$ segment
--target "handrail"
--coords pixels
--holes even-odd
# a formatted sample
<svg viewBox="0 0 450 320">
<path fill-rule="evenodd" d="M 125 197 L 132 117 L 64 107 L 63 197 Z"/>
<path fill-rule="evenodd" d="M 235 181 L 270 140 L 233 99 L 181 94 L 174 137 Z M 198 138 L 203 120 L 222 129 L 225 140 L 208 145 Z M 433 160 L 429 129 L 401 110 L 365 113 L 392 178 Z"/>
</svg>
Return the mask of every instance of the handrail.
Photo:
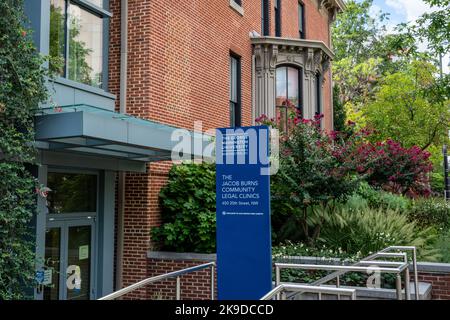
<svg viewBox="0 0 450 320">
<path fill-rule="evenodd" d="M 420 300 L 418 280 L 417 257 L 417 252 L 416 247 L 412 246 L 390 246 L 386 248 L 363 259 L 364 260 L 372 260 L 380 256 L 380 254 L 385 255 L 390 254 L 395 256 L 397 254 L 390 252 L 394 250 L 399 251 L 409 250 L 413 252 L 413 270 L 414 274 L 415 296 L 416 300 Z M 339 279 L 340 276 L 346 273 L 346 271 L 336 271 L 312 283 L 312 285 L 320 285 L 325 283 L 335 278 Z M 405 291 L 409 290 L 409 282 L 405 286 Z M 406 263 L 408 260 L 405 252 L 400 252 L 406 256 L 405 261 Z M 409 274 L 408 267 L 404 272 Z M 352 265 L 356 266 L 360 263 L 358 262 Z M 411 298 L 407 293 L 407 299 Z M 376 263 L 376 261 L 373 262 Z"/>
<path fill-rule="evenodd" d="M 285 284 L 280 284 L 265 295 L 259 300 L 269 300 L 276 296 L 278 296 L 284 291 L 306 292 L 313 293 L 319 293 L 319 300 L 321 300 L 322 294 L 345 295 L 349 295 L 351 300 L 356 300 L 356 289 L 334 288 L 322 287 L 307 285 Z"/>
<path fill-rule="evenodd" d="M 357 272 L 361 272 L 372 271 L 374 268 L 370 266 L 366 267 L 362 266 L 355 266 L 333 265 L 327 265 L 305 264 L 297 264 L 279 263 L 275 263 L 275 267 L 279 269 L 296 269 L 319 270 L 338 271 Z M 398 273 L 402 272 L 405 266 L 406 265 L 402 264 L 397 267 L 383 267 L 377 268 L 378 271 L 386 273 Z"/>
<path fill-rule="evenodd" d="M 336 271 L 339 273 L 329 280 L 336 278 L 337 280 L 336 287 L 340 287 L 340 275 L 349 272 L 366 272 L 375 271 L 382 273 L 391 273 L 396 274 L 396 292 L 398 301 L 402 299 L 401 280 L 401 273 L 405 272 L 405 296 L 406 300 L 410 300 L 410 290 L 409 286 L 410 278 L 408 266 L 407 262 L 377 261 L 360 261 L 359 264 L 369 264 L 369 266 L 351 265 L 352 266 L 336 265 L 326 265 L 304 264 L 275 263 L 275 285 L 281 285 L 281 269 L 292 269 L 315 270 Z M 318 286 L 324 283 L 316 284 L 317 280 L 312 286 Z M 374 268 L 373 264 L 381 265 Z M 278 293 L 277 297 L 279 300 L 280 296 Z M 338 299 L 341 297 L 338 294 Z M 385 267 L 381 266 L 385 264 Z M 332 273 L 333 275 L 337 272 Z"/>
<path fill-rule="evenodd" d="M 384 253 L 389 252 L 393 250 L 402 251 L 412 251 L 413 269 L 414 276 L 415 296 L 416 300 L 420 300 L 419 285 L 418 275 L 417 260 L 417 248 L 414 246 L 390 246 L 380 251 L 380 253 Z"/>
<path fill-rule="evenodd" d="M 412 246 L 391 246 L 373 254 L 354 264 L 349 266 L 340 266 L 343 267 L 350 267 L 355 269 L 353 270 L 346 268 L 335 268 L 331 274 L 327 275 L 322 278 L 310 284 L 314 286 L 319 286 L 326 283 L 332 279 L 336 279 L 336 287 L 340 287 L 340 276 L 350 271 L 360 271 L 361 264 L 367 265 L 392 266 L 398 266 L 397 273 L 396 282 L 397 299 L 401 299 L 402 294 L 401 291 L 401 273 L 404 272 L 405 276 L 405 295 L 406 300 L 410 300 L 410 280 L 408 258 L 407 254 L 405 252 L 393 253 L 391 251 L 411 250 L 413 253 L 413 270 L 414 274 L 415 296 L 416 300 L 419 300 L 418 276 L 417 265 L 417 256 L 416 247 Z M 399 262 L 374 260 L 380 257 L 403 258 L 403 263 Z M 280 271 L 275 263 L 276 275 L 276 284 L 281 283 L 280 278 Z M 386 272 L 385 268 L 376 267 L 378 272 Z M 313 270 L 333 270 L 333 268 L 332 267 L 325 269 L 320 269 L 310 268 Z M 366 267 L 370 270 L 373 270 L 373 267 Z M 312 267 L 317 265 L 308 265 Z M 296 269 L 304 269 L 298 267 Z"/>
<path fill-rule="evenodd" d="M 119 290 L 103 297 L 97 300 L 112 300 L 142 287 L 148 284 L 164 280 L 171 278 L 176 278 L 176 296 L 177 300 L 180 300 L 181 291 L 180 282 L 180 276 L 197 271 L 207 268 L 211 267 L 211 300 L 214 300 L 214 281 L 215 261 L 191 267 L 175 271 L 165 274 L 159 275 L 145 279 L 141 281 Z"/>
</svg>

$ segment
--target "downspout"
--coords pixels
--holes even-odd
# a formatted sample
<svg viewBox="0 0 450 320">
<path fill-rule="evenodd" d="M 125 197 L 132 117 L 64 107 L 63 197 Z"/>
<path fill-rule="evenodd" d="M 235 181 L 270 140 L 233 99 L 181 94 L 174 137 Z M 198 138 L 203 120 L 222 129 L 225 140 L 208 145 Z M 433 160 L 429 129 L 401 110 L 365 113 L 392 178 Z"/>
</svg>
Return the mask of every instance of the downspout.
<svg viewBox="0 0 450 320">
<path fill-rule="evenodd" d="M 125 202 L 125 183 L 126 175 L 124 171 L 119 171 L 118 178 L 118 207 L 117 230 L 117 240 L 116 263 L 116 286 L 115 290 L 120 290 L 123 286 L 123 258 L 124 236 L 124 224 Z M 120 113 L 127 113 L 127 68 L 128 56 L 127 58 L 128 50 L 128 0 L 121 0 L 121 42 L 120 65 Z"/>
</svg>

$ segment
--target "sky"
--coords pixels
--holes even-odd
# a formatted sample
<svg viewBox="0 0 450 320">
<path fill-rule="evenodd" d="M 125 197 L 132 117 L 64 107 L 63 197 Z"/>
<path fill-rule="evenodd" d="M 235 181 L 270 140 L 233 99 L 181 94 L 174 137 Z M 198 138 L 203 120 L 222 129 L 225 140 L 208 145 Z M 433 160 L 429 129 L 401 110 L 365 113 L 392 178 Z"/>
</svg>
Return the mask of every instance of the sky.
<svg viewBox="0 0 450 320">
<path fill-rule="evenodd" d="M 384 12 L 390 13 L 389 20 L 386 24 L 389 31 L 393 30 L 396 25 L 402 22 L 409 22 L 414 21 L 424 13 L 432 10 L 428 4 L 421 0 L 374 0 L 372 8 L 371 13 L 375 15 L 381 10 Z M 449 65 L 450 61 L 450 54 L 445 56 L 443 60 L 444 72 L 446 73 L 450 73 L 450 69 Z M 426 43 L 422 43 L 420 47 L 423 49 L 426 49 Z"/>
</svg>

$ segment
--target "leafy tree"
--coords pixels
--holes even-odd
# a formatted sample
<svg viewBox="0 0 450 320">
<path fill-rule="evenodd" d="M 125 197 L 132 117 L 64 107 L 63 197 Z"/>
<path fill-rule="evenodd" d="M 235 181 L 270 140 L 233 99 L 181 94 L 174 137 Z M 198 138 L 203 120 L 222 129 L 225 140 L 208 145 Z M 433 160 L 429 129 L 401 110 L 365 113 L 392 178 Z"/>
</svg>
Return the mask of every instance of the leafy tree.
<svg viewBox="0 0 450 320">
<path fill-rule="evenodd" d="M 335 132 L 336 131 L 344 131 L 346 127 L 345 124 L 346 120 L 346 116 L 344 106 L 341 102 L 339 98 L 339 89 L 337 86 L 333 86 L 333 118 L 334 124 L 333 124 Z"/>
<path fill-rule="evenodd" d="M 377 83 L 379 75 L 379 67 L 381 63 L 381 59 L 370 58 L 363 62 L 355 64 L 352 60 L 352 56 L 348 58 L 344 58 L 334 63 L 333 68 L 333 72 L 334 80 L 339 89 L 339 102 L 344 105 L 351 103 L 359 108 L 361 104 L 365 103 L 371 98 L 375 84 Z"/>
<path fill-rule="evenodd" d="M 425 13 L 420 17 L 412 28 L 419 37 L 423 40 L 428 40 L 429 48 L 434 52 L 441 54 L 445 54 L 450 52 L 450 19 L 449 21 L 450 13 L 450 0 L 423 0 L 437 10 Z"/>
<path fill-rule="evenodd" d="M 353 64 L 357 64 L 362 62 L 373 56 L 372 52 L 375 48 L 376 44 L 381 41 L 381 36 L 386 27 L 382 24 L 388 17 L 387 13 L 382 13 L 374 18 L 370 13 L 370 9 L 374 0 L 364 0 L 359 2 L 351 0 L 346 3 L 347 7 L 345 11 L 339 14 L 332 29 L 332 37 L 334 50 L 336 55 L 335 60 L 338 61 L 345 58 L 351 58 Z"/>
<path fill-rule="evenodd" d="M 368 125 L 377 130 L 373 137 L 375 141 L 385 140 L 390 138 L 399 141 L 404 146 L 409 147 L 417 145 L 424 150 L 434 144 L 440 144 L 446 140 L 448 124 L 450 120 L 449 101 L 435 77 L 436 68 L 429 63 L 422 61 L 415 61 L 405 70 L 386 76 L 382 81 L 373 101 L 368 104 L 364 111 L 365 117 Z"/>
<path fill-rule="evenodd" d="M 47 93 L 45 86 L 45 71 L 41 67 L 44 61 L 37 53 L 28 30 L 24 28 L 25 18 L 23 11 L 23 2 L 19 0 L 5 0 L 0 2 L 0 158 L 0 176 L 2 180 L 0 187 L 0 300 L 7 299 L 22 299 L 27 297 L 24 288 L 34 287 L 35 258 L 33 241 L 29 226 L 35 210 L 36 193 L 34 193 L 36 181 L 26 168 L 26 163 L 35 163 L 35 148 L 32 143 L 34 139 L 34 114 L 38 105 L 46 99 Z"/>
</svg>

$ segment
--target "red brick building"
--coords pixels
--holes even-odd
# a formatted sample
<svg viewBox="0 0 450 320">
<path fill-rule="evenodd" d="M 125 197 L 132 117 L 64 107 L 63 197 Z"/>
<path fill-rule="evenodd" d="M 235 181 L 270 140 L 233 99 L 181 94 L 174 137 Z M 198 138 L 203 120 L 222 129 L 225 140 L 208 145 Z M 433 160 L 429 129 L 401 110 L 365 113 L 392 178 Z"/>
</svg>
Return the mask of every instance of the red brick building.
<svg viewBox="0 0 450 320">
<path fill-rule="evenodd" d="M 192 1 L 130 0 L 127 8 L 118 0 L 110 0 L 109 7 L 111 13 L 109 39 L 109 90 L 118 97 L 115 110 L 121 110 L 126 103 L 126 113 L 165 124 L 192 129 L 195 121 L 202 121 L 204 130 L 220 127 L 247 125 L 253 124 L 256 117 L 265 114 L 271 118 L 277 115 L 277 104 L 288 98 L 300 109 L 305 117 L 312 118 L 315 113 L 324 113 L 323 125 L 324 129 L 332 129 L 333 123 L 331 77 L 330 62 L 333 58 L 330 31 L 330 25 L 338 12 L 344 9 L 343 0 L 196 0 Z M 159 223 L 158 192 L 165 182 L 167 172 L 171 165 L 168 161 L 149 164 L 147 174 L 129 173 L 119 180 L 119 192 L 125 195 L 116 202 L 119 220 L 117 241 L 116 280 L 118 286 L 125 286 L 146 278 L 148 267 L 147 251 L 151 248 L 150 229 Z M 126 42 L 127 70 L 125 91 L 120 83 L 121 60 Z M 127 42 L 121 38 L 121 33 L 128 28 Z M 126 21 L 121 14 L 122 10 L 127 10 Z"/>
<path fill-rule="evenodd" d="M 48 65 L 56 75 L 48 80 L 49 101 L 39 106 L 35 118 L 35 138 L 39 165 L 29 168 L 41 186 L 37 198 L 37 207 L 30 230 L 34 233 L 38 285 L 33 288 L 35 300 L 76 300 L 97 299 L 143 279 L 214 260 L 214 255 L 158 252 L 153 249 L 149 231 L 160 223 L 158 193 L 167 180 L 171 156 L 175 146 L 172 136 L 177 128 L 194 129 L 194 122 L 201 121 L 203 131 L 220 127 L 252 125 L 258 116 L 264 114 L 271 118 L 283 115 L 284 103 L 287 99 L 300 110 L 305 118 L 311 118 L 317 113 L 323 113 L 322 127 L 331 130 L 333 122 L 330 63 L 333 57 L 329 24 L 344 7 L 343 0 L 198 0 L 189 1 L 133 0 L 23 0 L 37 51 L 61 61 L 61 66 Z M 425 295 L 437 299 L 449 299 L 449 264 L 419 264 L 420 281 L 432 282 L 432 289 L 425 283 Z M 182 298 L 211 298 L 211 270 L 204 269 L 181 277 Z M 175 298 L 175 278 L 131 292 L 129 296 L 137 298 Z M 193 148 L 188 156 L 202 154 Z"/>
</svg>

